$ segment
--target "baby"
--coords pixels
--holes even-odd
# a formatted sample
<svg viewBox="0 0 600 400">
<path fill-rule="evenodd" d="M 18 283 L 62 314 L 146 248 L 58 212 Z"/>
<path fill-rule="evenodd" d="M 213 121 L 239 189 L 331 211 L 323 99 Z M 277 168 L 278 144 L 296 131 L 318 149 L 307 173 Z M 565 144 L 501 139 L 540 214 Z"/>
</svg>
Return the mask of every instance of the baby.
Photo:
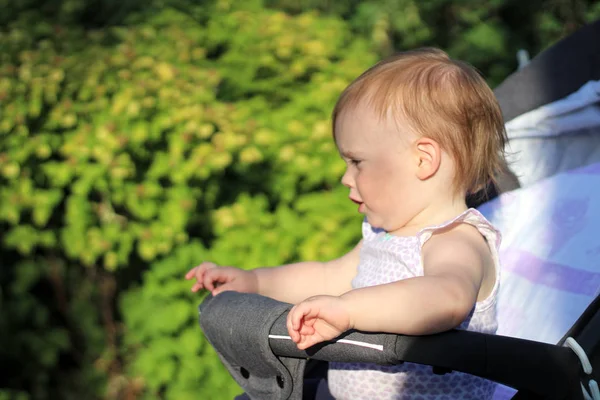
<svg viewBox="0 0 600 400">
<path fill-rule="evenodd" d="M 465 197 L 483 188 L 502 170 L 504 145 L 506 138 L 501 110 L 491 90 L 475 69 L 465 63 L 451 59 L 441 50 L 425 48 L 402 53 L 380 62 L 359 76 L 341 95 L 333 112 L 333 130 L 335 143 L 347 167 L 341 181 L 349 190 L 349 197 L 365 216 L 362 226 L 362 239 L 351 251 L 337 259 L 326 262 L 303 262 L 248 271 L 205 262 L 187 272 L 186 279 L 197 279 L 191 290 L 209 289 L 214 296 L 226 290 L 256 293 L 293 304 L 287 322 L 289 334 L 300 350 L 333 339 L 349 329 L 410 335 L 427 335 L 455 328 L 491 333 L 497 330 L 496 304 L 499 282 L 498 248 L 501 234 L 476 210 L 467 207 Z M 330 363 L 327 382 L 332 396 L 340 399 L 491 399 L 495 387 L 493 383 L 471 375 L 454 372 L 443 375 L 434 374 L 431 367 L 409 363 L 393 366 L 352 363 Z"/>
</svg>

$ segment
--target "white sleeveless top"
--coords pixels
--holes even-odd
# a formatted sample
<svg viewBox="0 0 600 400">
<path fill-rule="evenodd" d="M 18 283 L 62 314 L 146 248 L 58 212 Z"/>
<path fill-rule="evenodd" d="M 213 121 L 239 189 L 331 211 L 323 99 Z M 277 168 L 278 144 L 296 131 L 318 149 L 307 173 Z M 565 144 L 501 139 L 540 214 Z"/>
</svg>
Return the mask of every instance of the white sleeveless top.
<svg viewBox="0 0 600 400">
<path fill-rule="evenodd" d="M 489 297 L 477 303 L 469 317 L 456 328 L 493 334 L 497 331 L 496 302 L 500 279 L 500 266 L 498 254 L 501 238 L 500 233 L 476 209 L 468 209 L 457 217 L 443 224 L 422 229 L 414 236 L 393 236 L 380 229 L 373 228 L 365 219 L 362 226 L 363 240 L 357 274 L 352 282 L 353 289 L 388 283 L 411 277 L 424 276 L 421 252 L 424 243 L 438 230 L 455 224 L 466 223 L 475 226 L 488 242 L 495 266 L 496 282 Z M 454 371 L 444 375 L 432 374 L 432 367 L 408 362 L 398 365 L 390 366 L 362 363 L 333 363 L 329 365 L 328 384 L 330 392 L 337 400 L 358 399 L 385 400 L 400 399 L 438 400 L 465 399 L 483 400 L 491 399 L 496 386 L 493 382 L 467 374 Z"/>
</svg>

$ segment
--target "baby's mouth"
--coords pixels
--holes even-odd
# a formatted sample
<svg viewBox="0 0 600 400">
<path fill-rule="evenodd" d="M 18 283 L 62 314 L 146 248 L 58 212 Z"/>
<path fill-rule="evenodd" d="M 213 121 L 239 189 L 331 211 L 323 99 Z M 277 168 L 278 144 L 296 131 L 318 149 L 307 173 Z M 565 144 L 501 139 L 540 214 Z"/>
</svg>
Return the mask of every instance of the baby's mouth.
<svg viewBox="0 0 600 400">
<path fill-rule="evenodd" d="M 350 200 L 356 204 L 358 204 L 359 205 L 358 210 L 359 213 L 363 213 L 364 211 L 364 203 L 361 201 L 354 199 L 350 197 Z"/>
</svg>

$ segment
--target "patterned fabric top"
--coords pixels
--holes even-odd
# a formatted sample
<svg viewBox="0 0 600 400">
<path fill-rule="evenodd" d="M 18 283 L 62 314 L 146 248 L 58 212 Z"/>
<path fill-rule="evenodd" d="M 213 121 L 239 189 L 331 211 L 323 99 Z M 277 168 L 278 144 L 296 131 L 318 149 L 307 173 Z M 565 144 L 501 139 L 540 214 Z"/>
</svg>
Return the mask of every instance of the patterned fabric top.
<svg viewBox="0 0 600 400">
<path fill-rule="evenodd" d="M 443 224 L 422 229 L 414 236 L 393 236 L 380 229 L 373 228 L 365 219 L 363 223 L 363 241 L 357 273 L 352 282 L 353 289 L 388 283 L 412 277 L 423 276 L 423 267 L 421 254 L 422 246 L 436 231 L 455 224 L 468 223 L 477 228 L 487 241 L 496 267 L 496 282 L 489 297 L 477 303 L 469 316 L 458 328 L 492 334 L 497 331 L 496 302 L 500 279 L 500 273 L 498 253 L 501 237 L 499 232 L 476 209 L 469 209 L 457 217 Z M 431 367 L 407 362 L 401 365 L 387 366 L 363 363 L 329 363 L 328 383 L 331 394 L 338 400 L 355 399 L 387 400 L 392 399 L 414 400 L 491 399 L 496 385 L 492 382 L 471 375 L 455 372 L 442 375 L 433 374 Z"/>
</svg>

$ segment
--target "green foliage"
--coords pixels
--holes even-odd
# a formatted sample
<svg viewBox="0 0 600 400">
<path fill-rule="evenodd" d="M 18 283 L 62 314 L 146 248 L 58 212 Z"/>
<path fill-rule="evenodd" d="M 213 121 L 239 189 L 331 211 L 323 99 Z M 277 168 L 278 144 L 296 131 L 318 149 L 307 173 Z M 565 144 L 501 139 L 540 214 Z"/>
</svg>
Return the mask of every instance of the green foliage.
<svg viewBox="0 0 600 400">
<path fill-rule="evenodd" d="M 181 58 L 204 59 L 202 49 L 194 48 L 177 27 L 160 33 L 182 46 L 178 49 L 167 43 L 154 46 L 151 38 L 157 34 L 150 28 L 142 28 L 135 31 L 113 30 L 110 35 L 98 32 L 86 35 L 85 48 L 79 47 L 80 52 L 65 55 L 61 48 L 68 39 L 60 35 L 45 42 L 42 50 L 22 50 L 19 56 L 20 64 L 4 64 L 0 77 L 5 86 L 1 134 L 5 137 L 0 146 L 4 184 L 0 193 L 2 208 L 0 218 L 15 227 L 7 232 L 3 243 L 28 255 L 36 246 L 50 248 L 61 246 L 69 258 L 90 266 L 101 262 L 110 270 L 126 263 L 134 247 L 142 258 L 149 260 L 168 252 L 175 244 L 185 242 L 187 237 L 184 228 L 201 190 L 188 185 L 188 181 L 224 167 L 222 159 L 212 154 L 199 154 L 189 157 L 190 149 L 184 150 L 184 143 L 199 143 L 203 133 L 223 123 L 236 123 L 227 117 L 219 121 L 220 107 L 208 108 L 218 77 L 199 67 L 186 67 Z M 122 40 L 116 51 L 102 45 L 104 40 Z M 10 42 L 15 36 L 9 34 L 6 39 Z M 169 61 L 155 61 L 156 56 Z"/>
<path fill-rule="evenodd" d="M 72 32 L 73 37 L 85 36 L 85 47 L 75 40 L 78 53 L 66 54 L 61 49 L 69 38 L 60 34 L 44 43 L 43 48 L 21 50 L 17 62 L 3 64 L 0 76 L 4 104 L 1 122 L 0 170 L 4 184 L 0 192 L 0 218 L 11 226 L 4 239 L 4 245 L 29 255 L 35 248 L 62 248 L 70 259 L 91 266 L 100 263 L 111 270 L 127 264 L 132 251 L 147 262 L 169 253 L 173 247 L 186 242 L 188 224 L 193 214 L 201 217 L 223 200 L 230 201 L 249 187 L 237 187 L 232 183 L 252 182 L 254 166 L 267 164 L 286 173 L 261 178 L 281 180 L 282 189 L 274 185 L 270 190 L 291 201 L 300 182 L 306 189 L 325 183 L 333 184 L 341 172 L 329 134 L 327 113 L 344 84 L 375 58 L 340 55 L 349 38 L 339 20 L 319 20 L 309 13 L 292 19 L 284 14 L 271 12 L 256 16 L 253 10 L 229 11 L 211 21 L 206 29 L 175 10 L 165 10 L 162 14 L 134 28 L 88 33 Z M 28 42 L 13 31 L 4 37 L 6 44 L 21 48 Z M 346 73 L 336 74 L 331 59 L 342 58 Z M 228 48 L 215 61 L 206 58 L 218 48 Z M 226 36 L 233 26 L 244 26 L 244 34 Z M 241 58 L 248 49 L 258 56 L 244 62 Z M 311 130 L 314 141 L 302 144 L 306 132 Z M 118 46 L 104 46 L 106 41 L 118 41 Z M 240 99 L 230 104 L 218 99 Z M 295 152 L 311 154 L 296 158 Z"/>
<path fill-rule="evenodd" d="M 75 24 L 89 26 L 103 26 L 123 22 L 131 12 L 142 10 L 145 3 L 138 0 L 23 0 L 16 1 L 6 0 L 0 0 L 0 8 L 2 12 L 0 16 L 0 26 L 17 23 L 22 26 L 39 23 L 41 18 L 63 25 L 70 25 Z"/>
<path fill-rule="evenodd" d="M 5 252 L 0 277 L 0 282 L 13 282 L 10 286 L 3 286 L 0 296 L 0 344 L 0 357 L 5 368 L 2 379 L 3 386 L 28 390 L 24 392 L 16 390 L 0 392 L 0 396 L 5 396 L 9 399 L 65 399 L 90 398 L 103 391 L 103 377 L 101 371 L 83 366 L 92 365 L 104 352 L 105 343 L 97 312 L 90 300 L 97 298 L 93 280 L 83 274 L 80 269 L 65 265 L 60 259 L 52 258 L 23 260 L 12 265 Z M 72 379 L 68 388 L 59 382 Z M 22 374 L 15 373 L 22 370 Z"/>
<path fill-rule="evenodd" d="M 194 243 L 177 250 L 169 257 L 155 264 L 144 276 L 144 285 L 127 293 L 121 304 L 128 330 L 125 339 L 125 351 L 131 357 L 128 361 L 130 373 L 138 378 L 138 383 L 143 389 L 142 398 L 154 399 L 158 398 L 181 399 L 214 398 L 214 393 L 219 393 L 222 398 L 232 398 L 241 391 L 228 374 L 224 371 L 211 347 L 207 343 L 198 327 L 197 305 L 202 298 L 190 292 L 190 286 L 182 277 L 182 266 L 190 266 L 206 258 L 208 253 L 201 245 Z"/>
<path fill-rule="evenodd" d="M 0 400 L 29 400 L 30 397 L 27 393 L 19 391 L 3 390 L 0 389 Z"/>
<path fill-rule="evenodd" d="M 7 230 L 1 241 L 5 249 L 18 252 L 22 258 L 52 255 L 63 262 L 64 269 L 80 275 L 105 273 L 100 270 L 134 272 L 147 263 L 152 263 L 141 287 L 122 294 L 120 307 L 125 329 L 118 332 L 127 346 L 119 352 L 110 336 L 101 337 L 108 349 L 96 352 L 95 373 L 105 376 L 107 388 L 96 392 L 111 398 L 133 392 L 149 398 L 170 398 L 237 390 L 201 337 L 193 309 L 200 298 L 188 295 L 189 284 L 181 279 L 183 271 L 206 258 L 247 267 L 278 264 L 302 258 L 333 258 L 355 241 L 359 232 L 342 228 L 354 214 L 342 190 L 333 191 L 344 167 L 331 140 L 329 113 L 341 89 L 377 58 L 368 49 L 368 41 L 354 39 L 341 19 L 308 13 L 295 16 L 263 9 L 259 2 L 238 4 L 219 2 L 211 10 L 207 25 L 176 8 L 165 8 L 160 14 L 148 15 L 136 24 L 90 32 L 81 28 L 47 29 L 39 42 L 17 23 L 0 37 L 0 48 L 5 49 L 0 70 L 0 96 L 4 102 L 0 119 L 0 221 Z M 61 365 L 60 355 L 75 349 L 68 339 L 78 328 L 42 318 L 53 345 L 36 355 L 42 368 L 51 369 Z M 46 280 L 49 274 L 40 269 L 38 277 L 12 276 L 12 290 Z M 208 253 L 187 240 L 193 235 L 212 245 Z M 10 306 L 26 315 L 48 311 L 43 305 L 37 312 L 11 302 Z M 120 359 L 124 364 L 125 379 L 109 367 Z M 93 342 L 101 331 L 92 323 L 85 339 Z M 90 315 L 105 314 L 106 308 L 92 304 Z M 72 318 L 85 310 L 68 310 L 64 318 Z M 34 350 L 40 346 L 26 336 L 23 340 Z M 6 323 L 24 329 L 25 321 L 10 321 Z M 324 197 L 315 197 L 315 191 L 325 191 Z M 101 289 L 98 300 L 106 301 Z M 22 289 L 15 297 L 28 295 Z M 74 293 L 70 305 L 76 306 Z"/>
<path fill-rule="evenodd" d="M 445 49 L 451 56 L 472 63 L 481 71 L 492 86 L 497 85 L 517 67 L 516 52 L 520 49 L 526 49 L 533 56 L 561 38 L 573 32 L 585 24 L 600 18 L 599 3 L 595 0 L 535 0 L 524 2 L 508 0 L 497 0 L 485 2 L 446 0 L 373 0 L 368 2 L 360 0 L 323 1 L 309 0 L 296 1 L 282 0 L 267 0 L 267 6 L 293 13 L 309 9 L 317 9 L 326 14 L 341 15 L 349 22 L 353 31 L 362 36 L 370 37 L 380 56 L 415 47 L 432 45 Z"/>
<path fill-rule="evenodd" d="M 275 265 L 304 258 L 325 259 L 337 256 L 358 238 L 358 229 L 343 229 L 349 220 L 360 221 L 346 201 L 344 191 L 327 189 L 336 186 L 343 166 L 332 143 L 328 115 L 338 94 L 353 76 L 357 75 L 374 58 L 360 41 L 351 43 L 342 23 L 335 18 L 321 19 L 310 13 L 292 17 L 284 14 L 253 9 L 246 3 L 243 9 L 213 18 L 207 27 L 207 54 L 215 54 L 218 49 L 227 49 L 212 61 L 222 77 L 217 96 L 223 101 L 236 99 L 235 106 L 229 107 L 230 117 L 238 113 L 250 122 L 253 135 L 244 135 L 241 129 L 221 129 L 211 132 L 212 145 L 226 150 L 231 164 L 216 186 L 206 190 L 203 201 L 210 202 L 209 222 L 213 237 L 209 251 L 198 245 L 181 246 L 171 257 L 154 263 L 144 278 L 144 285 L 124 295 L 121 307 L 127 330 L 128 351 L 132 352 L 131 373 L 141 378 L 147 398 L 185 398 L 189 395 L 209 399 L 217 393 L 228 399 L 239 390 L 217 360 L 212 349 L 199 337 L 195 307 L 201 299 L 189 295 L 190 283 L 180 281 L 183 271 L 204 260 L 250 268 L 265 265 Z M 244 35 L 225 35 L 236 26 L 244 26 Z M 343 73 L 336 73 L 332 59 L 347 67 Z M 341 51 L 347 45 L 362 49 L 363 53 Z M 256 56 L 251 59 L 241 59 L 248 49 Z M 326 192 L 315 196 L 316 189 Z"/>
</svg>

